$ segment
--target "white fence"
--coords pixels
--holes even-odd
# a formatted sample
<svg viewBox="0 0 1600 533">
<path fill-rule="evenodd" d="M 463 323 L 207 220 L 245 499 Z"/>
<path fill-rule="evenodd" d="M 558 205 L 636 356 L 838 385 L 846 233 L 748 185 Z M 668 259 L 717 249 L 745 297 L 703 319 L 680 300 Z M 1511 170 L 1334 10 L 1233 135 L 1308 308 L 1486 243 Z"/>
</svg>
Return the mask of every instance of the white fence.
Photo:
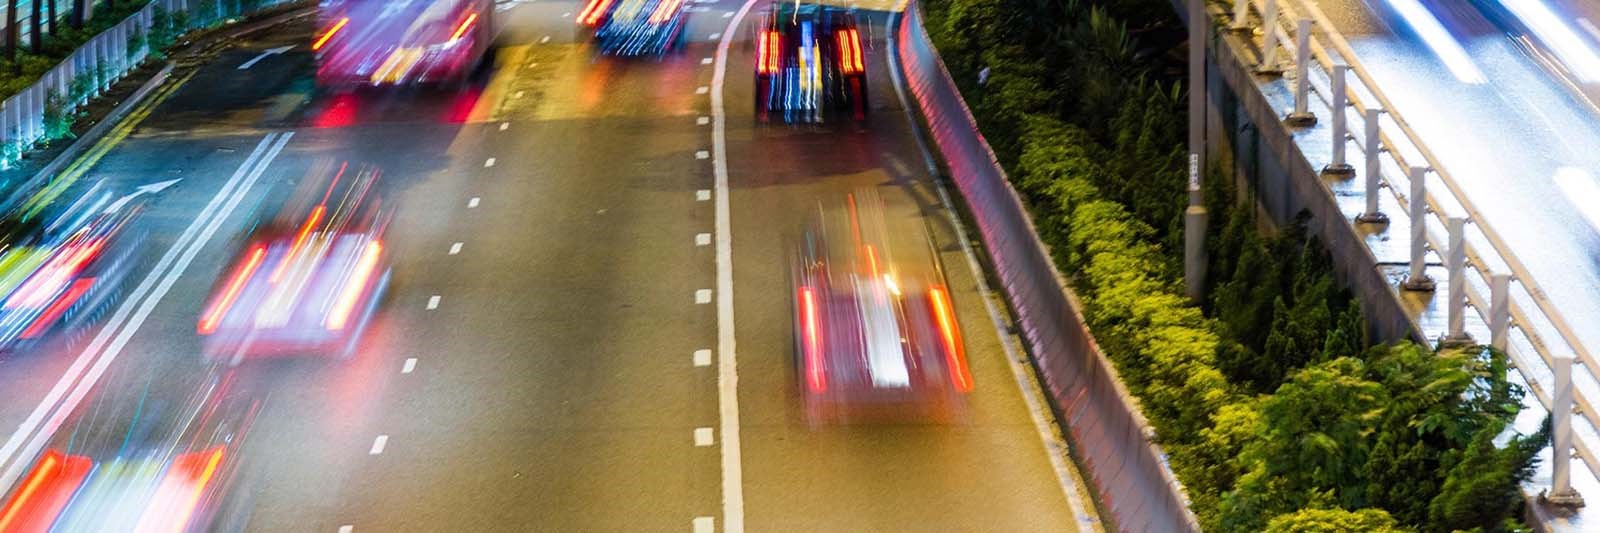
<svg viewBox="0 0 1600 533">
<path fill-rule="evenodd" d="M 1294 126 L 1321 116 L 1332 119 L 1332 162 L 1324 172 L 1346 175 L 1357 173 L 1345 160 L 1345 144 L 1354 144 L 1365 156 L 1364 167 L 1366 210 L 1352 222 L 1359 224 L 1386 220 L 1388 215 L 1377 211 L 1382 188 L 1404 207 L 1411 229 L 1410 271 L 1404 289 L 1433 290 L 1423 268 L 1424 255 L 1430 248 L 1442 258 L 1450 272 L 1446 303 L 1448 327 L 1445 340 L 1466 338 L 1462 331 L 1466 312 L 1475 312 L 1491 330 L 1490 344 L 1506 352 L 1540 403 L 1556 416 L 1555 443 L 1558 459 L 1565 457 L 1569 445 L 1594 474 L 1600 476 L 1594 446 L 1600 445 L 1600 435 L 1590 417 L 1597 411 L 1578 388 L 1563 396 L 1563 372 L 1575 358 L 1587 380 L 1599 365 L 1521 262 L 1452 177 L 1448 169 L 1390 101 L 1333 24 L 1314 2 L 1303 0 L 1235 0 L 1230 29 L 1258 34 L 1261 54 L 1257 72 L 1285 72 L 1294 85 L 1294 108 L 1285 121 Z M 1568 489 L 1567 460 L 1554 461 L 1554 495 Z M 1351 135 L 1347 123 L 1363 124 L 1364 135 Z"/>
</svg>

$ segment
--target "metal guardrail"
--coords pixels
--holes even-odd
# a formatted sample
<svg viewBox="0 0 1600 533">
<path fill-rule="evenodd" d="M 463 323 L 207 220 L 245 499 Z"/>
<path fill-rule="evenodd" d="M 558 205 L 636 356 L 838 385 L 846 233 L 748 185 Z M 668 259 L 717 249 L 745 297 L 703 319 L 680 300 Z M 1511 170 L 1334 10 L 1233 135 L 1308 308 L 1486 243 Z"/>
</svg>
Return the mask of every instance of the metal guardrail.
<svg viewBox="0 0 1600 533">
<path fill-rule="evenodd" d="M 1507 353 L 1540 402 L 1558 416 L 1554 445 L 1561 450 L 1568 441 L 1592 472 L 1600 477 L 1600 462 L 1586 440 L 1600 438 L 1587 414 L 1595 412 L 1590 401 L 1575 389 L 1567 399 L 1561 393 L 1562 372 L 1574 356 L 1589 373 L 1600 366 L 1533 277 L 1450 174 L 1449 170 L 1396 108 L 1330 20 L 1315 3 L 1303 0 L 1236 0 L 1229 29 L 1260 34 L 1260 73 L 1293 72 L 1295 108 L 1284 120 L 1293 127 L 1316 121 L 1308 106 L 1313 92 L 1333 118 L 1334 160 L 1324 172 L 1341 176 L 1355 173 L 1344 161 L 1344 144 L 1351 141 L 1366 154 L 1366 211 L 1352 223 L 1383 222 L 1387 217 L 1377 211 L 1380 182 L 1386 183 L 1397 203 L 1407 206 L 1412 228 L 1410 269 L 1404 290 L 1433 290 L 1424 272 L 1425 248 L 1438 252 L 1451 272 L 1447 309 L 1449 326 L 1444 341 L 1467 339 L 1462 328 L 1469 307 L 1491 327 L 1491 345 Z M 1572 427 L 1561 423 L 1569 401 L 1576 401 L 1578 413 L 1571 413 L 1588 438 L 1572 440 Z M 1345 125 L 1351 110 L 1365 125 L 1365 137 L 1350 136 Z M 1565 489 L 1565 461 L 1556 461 L 1556 494 Z M 1281 46 L 1290 57 L 1291 69 L 1280 69 L 1277 51 Z M 1538 363 L 1556 376 L 1534 373 Z M 1214 20 L 1227 16 L 1213 13 Z M 1468 234 L 1467 223 L 1476 234 Z"/>
<path fill-rule="evenodd" d="M 1082 316 L 1078 302 L 1054 264 L 1018 194 L 1010 184 L 923 27 L 915 2 L 908 7 L 894 37 L 895 51 L 914 99 L 949 175 L 972 214 L 987 256 L 1009 303 L 1063 430 L 1071 435 L 1075 453 L 1100 503 L 1122 531 L 1200 531 L 1183 489 L 1167 465 L 1165 455 L 1152 440 L 1154 432 L 1141 413 L 1136 399 L 1124 388 L 1111 362 L 1101 353 Z"/>
<path fill-rule="evenodd" d="M 9 165 L 13 159 L 45 139 L 45 112 L 48 99 L 54 94 L 61 99 L 62 113 L 68 116 L 91 99 L 99 96 L 144 62 L 150 51 L 148 38 L 153 24 L 155 11 L 158 7 L 169 13 L 183 12 L 201 4 L 200 0 L 154 0 L 137 12 L 86 42 L 30 86 L 0 103 L 0 145 L 6 148 L 0 156 L 0 166 Z M 198 29 L 208 22 L 215 23 L 226 13 L 220 13 L 215 17 L 190 17 L 190 27 L 180 29 L 177 33 Z M 267 0 L 259 3 L 256 10 L 282 4 L 287 0 Z M 83 94 L 72 95 L 74 83 L 88 83 Z M 222 2 L 214 2 L 220 10 Z"/>
</svg>

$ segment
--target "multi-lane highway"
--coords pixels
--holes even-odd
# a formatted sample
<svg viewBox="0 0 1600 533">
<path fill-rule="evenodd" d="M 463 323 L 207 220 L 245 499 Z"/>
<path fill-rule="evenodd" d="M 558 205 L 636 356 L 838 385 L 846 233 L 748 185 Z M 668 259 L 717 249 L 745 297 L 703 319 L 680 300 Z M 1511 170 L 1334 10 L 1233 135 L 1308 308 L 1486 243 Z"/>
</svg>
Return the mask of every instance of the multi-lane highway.
<svg viewBox="0 0 1600 533">
<path fill-rule="evenodd" d="M 322 94 L 313 90 L 312 24 L 292 23 L 243 40 L 192 73 L 73 187 L 130 192 L 147 183 L 182 180 L 139 199 L 144 240 L 131 284 L 94 328 L 0 357 L 0 428 L 17 428 L 0 449 L 0 481 L 10 488 L 49 450 L 113 459 L 146 457 L 198 443 L 228 450 L 216 474 L 229 488 L 212 506 L 220 529 L 276 531 L 710 531 L 739 526 L 756 531 L 1076 531 L 1101 527 L 1040 406 L 1025 366 L 1011 355 L 928 169 L 889 72 L 884 11 L 865 14 L 871 117 L 866 123 L 787 126 L 753 121 L 750 23 L 766 3 L 706 0 L 691 6 L 684 49 L 655 61 L 599 57 L 571 19 L 582 6 L 568 0 L 500 4 L 495 67 L 463 87 Z M 817 205 L 865 187 L 879 190 L 893 216 L 924 220 L 940 246 L 976 383 L 963 419 L 812 427 L 804 419 L 795 376 L 789 278 L 790 247 Z M 386 236 L 394 275 L 370 329 L 353 357 L 250 360 L 236 366 L 202 359 L 196 317 L 253 225 L 272 215 L 314 167 L 345 162 L 382 168 L 378 194 L 395 214 Z"/>
</svg>

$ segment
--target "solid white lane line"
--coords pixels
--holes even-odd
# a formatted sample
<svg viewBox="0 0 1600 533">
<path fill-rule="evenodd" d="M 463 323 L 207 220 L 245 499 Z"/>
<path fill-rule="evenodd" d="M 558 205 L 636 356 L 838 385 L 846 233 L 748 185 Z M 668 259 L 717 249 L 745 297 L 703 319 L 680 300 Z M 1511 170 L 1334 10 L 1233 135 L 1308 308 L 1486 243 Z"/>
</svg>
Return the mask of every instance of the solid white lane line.
<svg viewBox="0 0 1600 533">
<path fill-rule="evenodd" d="M 698 349 L 693 354 L 693 365 L 696 367 L 703 367 L 710 366 L 711 362 L 711 350 L 707 349 Z"/>
<path fill-rule="evenodd" d="M 456 242 L 451 245 L 448 254 L 451 255 L 455 255 L 459 254 L 463 246 L 463 242 Z"/>
<path fill-rule="evenodd" d="M 21 474 L 21 470 L 72 411 L 120 352 L 125 340 L 112 337 L 122 332 L 131 337 L 156 303 L 160 300 L 215 230 L 208 223 L 226 218 L 292 135 L 275 133 L 266 135 L 246 160 L 196 217 L 108 321 L 42 401 L 0 448 L 0 464 L 10 464 L 0 477 L 0 486 L 10 487 Z M 85 375 L 84 370 L 92 360 L 93 364 Z M 111 347 L 102 352 L 109 340 Z"/>
<path fill-rule="evenodd" d="M 696 201 L 709 201 L 711 198 L 711 190 L 702 189 L 696 191 Z"/>
<path fill-rule="evenodd" d="M 716 194 L 715 217 L 718 337 L 718 384 L 719 416 L 721 439 L 720 455 L 722 471 L 723 531 L 730 533 L 744 533 L 744 502 L 737 383 L 736 341 L 734 320 L 731 216 L 727 159 L 726 126 L 727 121 L 723 96 L 729 51 L 735 30 L 757 1 L 746 0 L 735 15 L 729 19 L 724 38 L 718 44 L 710 100 L 713 117 L 713 165 Z"/>
<path fill-rule="evenodd" d="M 497 159 L 492 157 L 486 160 L 484 164 L 484 168 L 489 168 L 495 166 Z"/>
<path fill-rule="evenodd" d="M 695 517 L 692 522 L 693 530 L 692 528 L 693 533 L 714 533 L 714 517 Z"/>
<path fill-rule="evenodd" d="M 401 373 L 406 374 L 412 373 L 414 371 L 417 364 L 417 358 L 407 358 L 404 363 Z"/>
<path fill-rule="evenodd" d="M 707 304 L 711 303 L 713 293 L 711 289 L 700 289 L 695 292 L 695 304 Z"/>
<path fill-rule="evenodd" d="M 369 455 L 378 455 L 382 453 L 386 447 L 388 439 L 388 435 L 378 435 L 375 439 L 369 451 Z"/>
<path fill-rule="evenodd" d="M 696 119 L 697 125 L 707 125 L 711 122 L 709 117 L 701 116 Z"/>
<path fill-rule="evenodd" d="M 696 235 L 695 242 L 696 246 L 707 246 L 711 244 L 712 238 L 711 234 L 707 233 L 700 233 Z"/>
<path fill-rule="evenodd" d="M 1069 465 L 1070 448 L 1063 438 L 1059 436 L 1056 423 L 1037 381 L 1020 349 L 1014 345 L 1004 318 L 994 299 L 1003 297 L 992 291 L 944 183 L 935 177 L 934 184 L 944 211 L 955 233 L 997 336 L 1005 354 L 1005 358 L 1030 414 L 1031 419 L 1040 438 L 1064 496 L 1080 523 L 1098 522 L 1098 513 L 1079 493 L 1075 476 Z M 924 140 L 904 88 L 904 81 L 900 73 L 894 38 L 899 17 L 891 17 L 886 32 L 891 45 L 884 47 L 892 83 L 931 177 L 938 176 L 939 170 L 929 147 Z"/>
<path fill-rule="evenodd" d="M 701 151 L 696 151 L 695 156 L 696 160 L 701 160 L 708 159 L 710 156 L 709 152 L 704 150 L 699 150 Z"/>
<path fill-rule="evenodd" d="M 693 433 L 694 443 L 696 447 L 705 447 L 714 445 L 713 428 L 709 427 L 702 427 L 694 429 Z"/>
<path fill-rule="evenodd" d="M 709 88 L 705 86 L 701 86 L 696 89 L 695 94 L 706 94 L 709 92 Z"/>
<path fill-rule="evenodd" d="M 468 201 L 467 208 L 476 208 L 480 203 L 480 197 L 473 197 Z"/>
<path fill-rule="evenodd" d="M 429 310 L 433 310 L 437 309 L 440 303 L 441 299 L 441 295 L 434 295 L 429 298 L 426 307 Z"/>
<path fill-rule="evenodd" d="M 499 126 L 499 131 L 507 131 L 510 125 L 509 122 L 502 122 Z"/>
</svg>

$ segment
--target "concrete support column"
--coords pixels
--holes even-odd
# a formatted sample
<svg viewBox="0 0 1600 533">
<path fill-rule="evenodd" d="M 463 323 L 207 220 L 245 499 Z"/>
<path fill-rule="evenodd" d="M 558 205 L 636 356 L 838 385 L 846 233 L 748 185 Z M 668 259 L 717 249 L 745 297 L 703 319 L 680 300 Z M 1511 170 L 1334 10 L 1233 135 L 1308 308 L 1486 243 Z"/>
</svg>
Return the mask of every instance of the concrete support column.
<svg viewBox="0 0 1600 533">
<path fill-rule="evenodd" d="M 1410 171 L 1411 193 L 1407 199 L 1411 227 L 1410 238 L 1410 256 L 1408 277 L 1402 285 L 1406 290 L 1421 291 L 1432 291 L 1435 287 L 1434 281 L 1425 273 L 1426 241 L 1426 221 L 1425 180 L 1429 169 L 1425 167 L 1411 167 Z"/>
<path fill-rule="evenodd" d="M 1317 121 L 1316 115 L 1309 111 L 1310 84 L 1309 75 L 1309 65 L 1311 61 L 1310 46 L 1313 20 L 1303 17 L 1297 21 L 1296 30 L 1296 53 L 1294 69 L 1295 76 L 1294 109 L 1285 119 L 1285 123 L 1292 127 L 1308 127 L 1314 125 Z"/>
<path fill-rule="evenodd" d="M 1502 273 L 1493 273 L 1490 278 L 1490 296 L 1489 325 L 1491 337 L 1490 346 L 1502 353 L 1506 352 L 1508 344 L 1508 333 L 1510 322 L 1509 303 L 1509 288 L 1511 275 Z"/>
<path fill-rule="evenodd" d="M 1447 219 L 1448 241 L 1446 255 L 1446 261 L 1448 273 L 1447 288 L 1447 333 L 1443 343 L 1448 346 L 1467 346 L 1473 343 L 1472 337 L 1465 332 L 1464 327 L 1466 307 L 1466 281 L 1465 277 L 1466 257 L 1464 242 L 1464 231 L 1466 219 L 1462 217 L 1451 217 Z"/>
<path fill-rule="evenodd" d="M 1554 389 L 1552 393 L 1552 483 L 1549 491 L 1541 496 L 1541 500 L 1549 504 L 1576 507 L 1583 505 L 1582 497 L 1571 485 L 1571 458 L 1573 437 L 1571 423 L 1573 400 L 1573 387 L 1571 374 L 1574 358 L 1568 354 L 1553 358 L 1552 370 L 1554 374 Z"/>
</svg>

